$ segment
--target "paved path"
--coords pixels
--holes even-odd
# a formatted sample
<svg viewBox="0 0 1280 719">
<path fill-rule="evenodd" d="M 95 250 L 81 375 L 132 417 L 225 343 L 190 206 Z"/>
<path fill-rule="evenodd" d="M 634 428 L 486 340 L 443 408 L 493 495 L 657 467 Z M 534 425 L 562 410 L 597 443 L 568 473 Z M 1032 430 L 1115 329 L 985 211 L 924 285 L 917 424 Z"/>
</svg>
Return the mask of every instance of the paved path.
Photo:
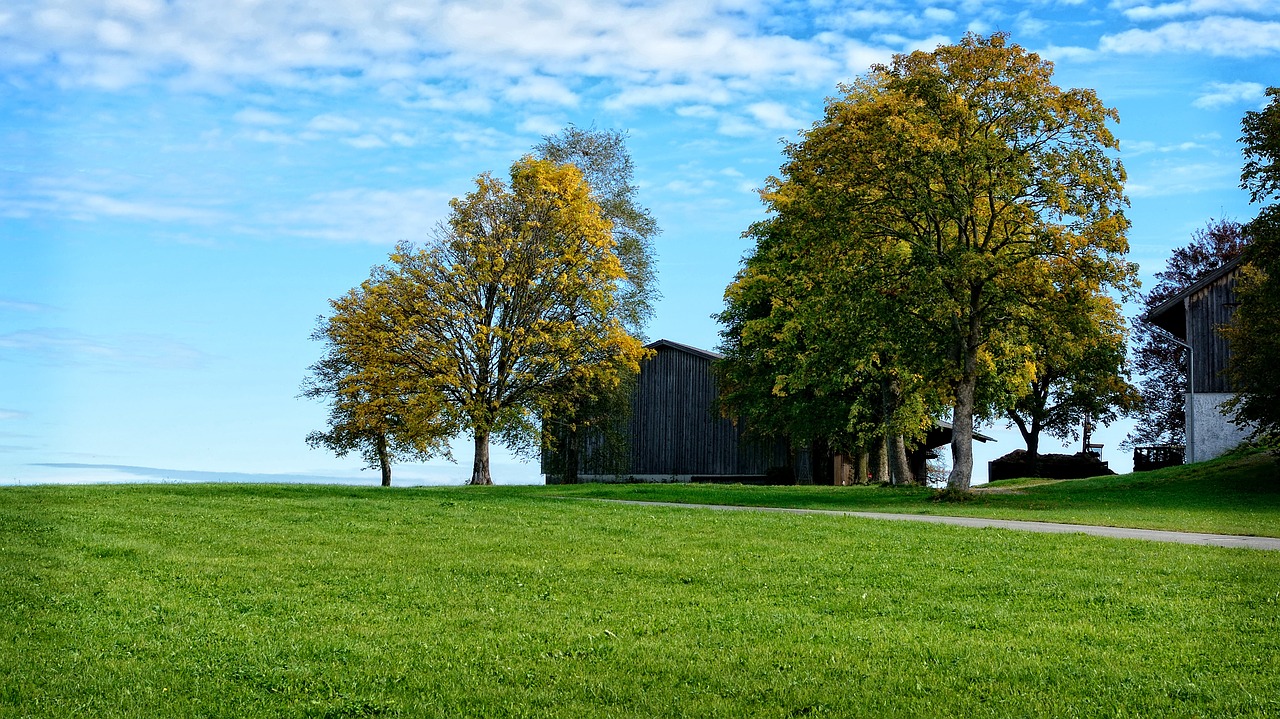
<svg viewBox="0 0 1280 719">
<path fill-rule="evenodd" d="M 698 504 L 607 499 L 597 499 L 597 501 L 634 505 L 683 508 L 846 516 L 885 520 L 917 521 L 973 527 L 991 527 L 1045 533 L 1078 533 L 1096 536 L 1189 544 L 1235 547 L 1263 550 L 1280 550 L 1280 538 L 1195 533 L 1142 529 L 968 517 L 810 509 Z"/>
</svg>

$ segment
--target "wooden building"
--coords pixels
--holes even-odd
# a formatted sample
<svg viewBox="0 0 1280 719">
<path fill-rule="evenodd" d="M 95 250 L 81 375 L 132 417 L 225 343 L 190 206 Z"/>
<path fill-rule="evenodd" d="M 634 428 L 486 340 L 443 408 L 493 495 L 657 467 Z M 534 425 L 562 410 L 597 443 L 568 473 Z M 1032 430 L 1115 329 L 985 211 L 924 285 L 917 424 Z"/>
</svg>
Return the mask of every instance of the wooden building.
<svg viewBox="0 0 1280 719">
<path fill-rule="evenodd" d="M 626 481 L 684 482 L 713 479 L 761 480 L 789 465 L 787 442 L 780 440 L 761 440 L 747 435 L 745 428 L 720 415 L 717 410 L 718 388 L 710 365 L 721 356 L 712 352 L 662 339 L 647 345 L 656 355 L 642 363 L 633 397 L 626 435 L 630 445 L 621 463 L 602 456 L 607 452 L 599 435 L 584 437 L 579 452 L 579 479 L 583 481 Z M 542 471 L 550 485 L 561 479 L 554 469 L 559 458 L 543 453 Z"/>
<path fill-rule="evenodd" d="M 663 339 L 647 345 L 656 354 L 642 364 L 631 400 L 631 416 L 627 419 L 621 456 L 613 455 L 600 433 L 587 434 L 578 441 L 577 464 L 580 482 L 705 482 L 858 484 L 856 459 L 836 453 L 822 452 L 816 460 L 808 449 L 791 448 L 785 439 L 766 439 L 753 435 L 747 427 L 721 416 L 717 404 L 719 392 L 711 364 L 722 357 L 713 352 Z M 913 471 L 920 475 L 933 449 L 951 443 L 951 424 L 942 422 L 929 433 L 923 446 L 916 449 L 910 456 Z M 564 456 L 544 452 L 540 467 L 549 485 L 561 482 Z M 975 432 L 977 441 L 992 441 L 990 437 Z"/>
<path fill-rule="evenodd" d="M 1239 276 L 1241 259 L 1236 258 L 1209 274 L 1149 312 L 1143 319 L 1167 332 L 1188 349 L 1190 365 L 1185 395 L 1187 424 L 1186 458 L 1188 462 L 1204 461 L 1216 457 L 1233 448 L 1248 436 L 1248 430 L 1234 425 L 1221 411 L 1221 405 L 1234 395 L 1226 372 L 1231 356 L 1230 342 L 1217 330 L 1230 322 L 1237 303 L 1235 286 Z"/>
</svg>

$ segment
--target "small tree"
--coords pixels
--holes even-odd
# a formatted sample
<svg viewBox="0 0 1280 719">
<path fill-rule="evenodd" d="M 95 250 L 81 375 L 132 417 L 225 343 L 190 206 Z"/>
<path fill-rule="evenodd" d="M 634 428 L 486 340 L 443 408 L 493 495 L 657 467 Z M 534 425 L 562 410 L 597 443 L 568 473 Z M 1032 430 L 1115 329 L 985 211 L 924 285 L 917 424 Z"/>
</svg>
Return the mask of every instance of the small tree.
<svg viewBox="0 0 1280 719">
<path fill-rule="evenodd" d="M 526 157 L 512 166 L 508 184 L 486 174 L 476 179 L 476 191 L 450 202 L 451 216 L 432 241 L 420 249 L 402 242 L 392 254 L 390 264 L 376 268 L 359 295 L 386 321 L 386 332 L 369 342 L 369 370 L 394 374 L 409 393 L 442 397 L 452 418 L 474 438 L 475 451 L 471 484 L 492 484 L 488 452 L 492 437 L 510 446 L 536 446 L 538 417 L 548 406 L 556 406 L 565 387 L 618 384 L 621 372 L 636 372 L 645 351 L 638 339 L 627 333 L 615 310 L 617 283 L 626 276 L 615 251 L 611 228 L 576 167 Z"/>
<path fill-rule="evenodd" d="M 450 456 L 448 442 L 454 428 L 441 397 L 435 392 L 410 391 L 411 386 L 394 367 L 374 368 L 381 360 L 376 351 L 380 338 L 390 331 L 387 318 L 371 311 L 363 291 L 353 290 L 344 298 L 331 302 L 335 311 L 331 316 L 320 318 L 312 339 L 326 343 L 325 355 L 309 368 L 311 373 L 302 386 L 302 397 L 327 401 L 329 405 L 328 429 L 308 434 L 306 441 L 312 447 L 329 449 L 341 457 L 357 451 L 369 467 L 380 469 L 381 486 L 391 486 L 393 460 L 427 460 L 434 456 Z"/>
<path fill-rule="evenodd" d="M 1126 328 L 1118 305 L 1112 298 L 1067 280 L 1047 301 L 1055 305 L 1038 314 L 1043 321 L 1030 327 L 1028 333 L 1033 352 L 1034 375 L 1022 396 L 1005 412 L 1008 418 L 1019 430 L 1027 446 L 1027 454 L 1033 468 L 1038 464 L 1040 433 L 1060 439 L 1076 438 L 1084 422 L 1095 422 L 1106 425 L 1136 410 L 1141 398 L 1129 381 L 1126 360 Z"/>
</svg>

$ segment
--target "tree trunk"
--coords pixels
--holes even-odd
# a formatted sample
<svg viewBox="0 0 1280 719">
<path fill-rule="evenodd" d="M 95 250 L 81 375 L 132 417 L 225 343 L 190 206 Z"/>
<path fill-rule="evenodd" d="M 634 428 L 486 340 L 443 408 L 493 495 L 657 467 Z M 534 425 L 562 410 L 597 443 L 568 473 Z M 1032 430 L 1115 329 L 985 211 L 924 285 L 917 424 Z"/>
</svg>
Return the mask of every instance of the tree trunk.
<svg viewBox="0 0 1280 719">
<path fill-rule="evenodd" d="M 473 474 L 469 483 L 473 485 L 492 485 L 492 480 L 490 471 L 489 454 L 489 433 L 476 431 L 474 438 L 475 449 L 474 453 Z"/>
<path fill-rule="evenodd" d="M 952 469 L 948 477 L 947 486 L 949 490 L 968 491 L 971 485 L 973 462 L 973 441 L 974 427 L 973 420 L 977 379 L 977 355 L 981 342 L 981 324 L 979 312 L 982 289 L 980 285 L 970 287 L 968 327 L 961 340 L 957 353 L 961 366 L 961 378 L 956 388 L 952 422 Z"/>
<path fill-rule="evenodd" d="M 1039 455 L 1038 451 L 1039 437 L 1039 431 L 1034 431 L 1025 437 L 1027 449 L 1027 457 L 1030 471 L 1032 476 L 1039 477 Z"/>
<path fill-rule="evenodd" d="M 858 474 L 855 483 L 859 485 L 866 485 L 869 481 L 868 477 L 870 469 L 870 458 L 868 452 L 861 452 L 858 456 Z"/>
<path fill-rule="evenodd" d="M 879 442 L 876 448 L 876 456 L 875 481 L 878 483 L 891 483 L 892 479 L 890 467 L 889 454 L 889 441 L 888 437 L 882 437 Z"/>
<path fill-rule="evenodd" d="M 381 486 L 386 487 L 391 487 L 391 463 L 385 434 L 379 433 L 376 438 L 376 446 L 381 474 Z"/>
<path fill-rule="evenodd" d="M 892 456 L 896 478 L 896 483 L 907 485 L 914 484 L 916 480 L 911 469 L 906 449 L 904 435 L 898 434 L 892 437 Z"/>
<path fill-rule="evenodd" d="M 948 489 L 966 491 L 970 488 L 972 475 L 973 455 L 972 445 L 974 429 L 973 418 L 976 383 L 976 372 L 967 372 L 957 388 L 952 420 L 953 437 L 951 442 L 952 460 L 952 468 L 947 481 Z M 966 365 L 977 364 L 967 360 Z"/>
</svg>

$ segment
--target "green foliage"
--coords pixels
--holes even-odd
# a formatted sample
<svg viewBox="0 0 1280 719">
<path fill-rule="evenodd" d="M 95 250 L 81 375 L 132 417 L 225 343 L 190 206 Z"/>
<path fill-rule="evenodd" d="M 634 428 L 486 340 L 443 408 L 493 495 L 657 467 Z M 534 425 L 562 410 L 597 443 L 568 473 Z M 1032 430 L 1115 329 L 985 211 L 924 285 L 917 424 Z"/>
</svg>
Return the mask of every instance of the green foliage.
<svg viewBox="0 0 1280 719">
<path fill-rule="evenodd" d="M 1185 437 L 1185 394 L 1188 383 L 1188 362 L 1185 349 L 1172 340 L 1164 331 L 1147 322 L 1135 322 L 1134 333 L 1133 368 L 1142 378 L 1140 385 L 1141 407 L 1135 427 L 1125 441 L 1127 445 L 1160 444 L 1183 445 Z M 1157 284 L 1149 291 L 1142 294 L 1143 317 L 1187 287 L 1240 255 L 1250 243 L 1247 228 L 1234 220 L 1209 220 L 1206 226 L 1193 232 L 1189 244 L 1173 249 L 1163 269 L 1155 274 Z"/>
<path fill-rule="evenodd" d="M 1225 334 L 1231 342 L 1232 352 L 1229 372 L 1236 394 L 1228 406 L 1235 414 L 1233 421 L 1253 428 L 1255 437 L 1280 434 L 1280 202 L 1263 207 L 1246 228 L 1254 243 L 1245 253 L 1245 262 L 1236 289 L 1240 304 Z M 1242 187 L 1250 190 L 1252 201 L 1280 200 L 1280 87 L 1271 87 L 1266 92 L 1272 99 L 1263 111 L 1246 113 L 1243 123 L 1246 162 L 1242 175 Z"/>
<path fill-rule="evenodd" d="M 1276 586 L 1280 553 L 823 517 L 618 506 L 538 498 L 554 488 L 446 488 L 384 491 L 340 486 L 154 486 L 0 487 L 0 717 L 33 717 L 446 717 L 1145 716 L 1274 717 L 1280 692 L 1280 600 Z"/>
<path fill-rule="evenodd" d="M 435 456 L 451 457 L 447 440 L 456 432 L 456 424 L 438 391 L 412 391 L 403 367 L 381 365 L 378 349 L 394 329 L 386 323 L 386 318 L 373 311 L 363 290 L 358 289 L 333 302 L 334 314 L 320 318 L 312 339 L 325 343 L 325 355 L 309 368 L 311 373 L 302 386 L 302 397 L 326 401 L 329 406 L 328 429 L 308 434 L 306 441 L 312 447 L 329 449 L 341 457 L 357 451 L 369 467 L 380 469 L 382 486 L 390 486 L 392 460 L 425 460 Z"/>
<path fill-rule="evenodd" d="M 1093 288 L 1077 286 L 1066 270 L 1057 288 L 1040 307 L 1039 321 L 1027 330 L 1029 343 L 1033 349 L 1034 375 L 1027 390 L 1006 413 L 1010 421 L 1017 426 L 1026 442 L 1028 454 L 1038 455 L 1039 433 L 1044 432 L 1059 439 L 1076 438 L 1084 422 L 1107 425 L 1122 416 L 1134 413 L 1142 400 L 1139 392 L 1129 383 L 1126 359 L 1127 332 L 1118 302 Z"/>
<path fill-rule="evenodd" d="M 1051 83 L 1052 65 L 996 34 L 988 38 L 968 35 L 960 44 L 901 56 L 841 89 L 843 96 L 829 100 L 824 117 L 798 143 L 788 144 L 781 178 L 771 178 L 763 196 L 772 216 L 748 231 L 758 246 L 725 296 L 730 307 L 724 313 L 729 409 L 751 418 L 793 401 L 802 408 L 778 414 L 794 433 L 835 434 L 835 420 L 861 444 L 869 437 L 918 434 L 948 408 L 954 427 L 952 487 L 967 489 L 971 477 L 973 418 L 1004 414 L 1035 375 L 1035 349 L 1028 340 L 1028 329 L 1046 321 L 1065 268 L 1093 295 L 1129 291 L 1135 269 L 1122 259 L 1127 250 L 1123 167 L 1109 154 L 1118 147 L 1106 124 L 1117 116 L 1088 90 L 1062 90 Z"/>
<path fill-rule="evenodd" d="M 624 328 L 615 310 L 617 283 L 626 275 L 615 252 L 611 228 L 576 167 L 526 157 L 512 166 L 509 185 L 487 174 L 477 178 L 475 191 L 452 201 L 449 222 L 426 247 L 400 243 L 386 265 L 375 268 L 369 281 L 334 303 L 336 315 L 358 317 L 351 331 L 361 352 L 359 365 L 403 396 L 436 398 L 451 428 L 462 427 L 474 436 L 476 450 L 471 483 L 491 484 L 488 455 L 490 437 L 515 447 L 537 447 L 538 417 L 574 401 L 580 386 L 612 387 L 635 371 L 646 350 Z"/>
</svg>

